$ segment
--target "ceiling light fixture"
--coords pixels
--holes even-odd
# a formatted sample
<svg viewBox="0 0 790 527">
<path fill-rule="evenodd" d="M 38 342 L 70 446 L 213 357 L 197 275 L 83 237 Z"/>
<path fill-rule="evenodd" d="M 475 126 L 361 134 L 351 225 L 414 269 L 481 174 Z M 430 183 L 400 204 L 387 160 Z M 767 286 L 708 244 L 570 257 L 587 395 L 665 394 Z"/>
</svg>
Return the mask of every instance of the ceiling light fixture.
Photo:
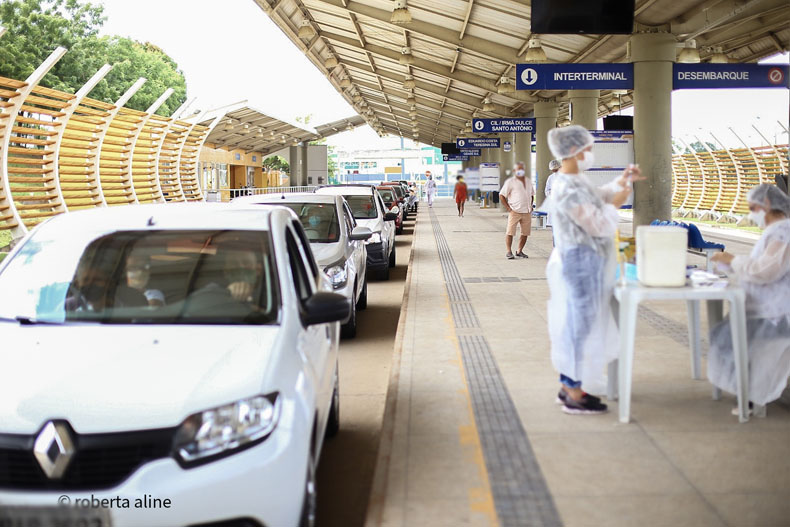
<svg viewBox="0 0 790 527">
<path fill-rule="evenodd" d="M 729 63 L 729 59 L 727 55 L 723 51 L 723 47 L 717 46 L 712 48 L 713 53 L 710 58 L 710 63 L 720 63 L 724 64 Z"/>
<path fill-rule="evenodd" d="M 416 84 L 413 76 L 411 75 L 406 75 L 404 79 L 403 88 L 407 90 L 411 90 L 415 88 Z"/>
<path fill-rule="evenodd" d="M 677 62 L 682 63 L 699 63 L 700 61 L 699 51 L 696 48 L 696 41 L 693 39 L 688 39 L 684 44 L 677 57 Z"/>
<path fill-rule="evenodd" d="M 497 93 L 502 94 L 510 94 L 515 91 L 513 85 L 510 80 L 506 75 L 500 78 L 500 83 L 497 87 Z"/>
<path fill-rule="evenodd" d="M 399 63 L 402 65 L 412 65 L 414 62 L 414 58 L 411 51 L 410 47 L 407 46 L 402 48 L 401 52 L 401 56 L 399 58 Z"/>
<path fill-rule="evenodd" d="M 401 25 L 410 23 L 412 21 L 412 17 L 407 4 L 407 0 L 397 0 L 390 19 L 390 23 Z"/>
<path fill-rule="evenodd" d="M 416 99 L 413 94 L 411 94 L 407 97 L 406 102 L 407 104 L 412 106 L 415 105 L 416 105 Z"/>
<path fill-rule="evenodd" d="M 489 97 L 487 96 L 484 100 L 483 111 L 489 112 L 493 112 L 496 108 Z"/>
<path fill-rule="evenodd" d="M 301 23 L 298 32 L 298 38 L 308 40 L 315 37 L 316 33 L 309 20 L 306 17 Z"/>
<path fill-rule="evenodd" d="M 529 39 L 527 51 L 524 58 L 525 62 L 534 63 L 542 62 L 546 62 L 548 59 L 539 39 L 535 37 Z"/>
<path fill-rule="evenodd" d="M 329 69 L 332 69 L 338 66 L 338 60 L 335 56 L 330 56 L 324 63 L 325 67 Z"/>
<path fill-rule="evenodd" d="M 348 88 L 352 87 L 352 83 L 350 79 L 347 77 L 345 77 L 341 79 L 340 83 L 340 87 L 346 89 L 344 88 Z"/>
</svg>

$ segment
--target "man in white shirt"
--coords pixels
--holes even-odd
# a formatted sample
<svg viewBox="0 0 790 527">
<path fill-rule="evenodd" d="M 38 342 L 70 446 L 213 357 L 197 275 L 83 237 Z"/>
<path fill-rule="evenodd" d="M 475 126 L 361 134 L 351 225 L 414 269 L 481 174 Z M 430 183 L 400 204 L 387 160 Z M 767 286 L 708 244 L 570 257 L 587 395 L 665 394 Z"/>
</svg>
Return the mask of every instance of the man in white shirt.
<svg viewBox="0 0 790 527">
<path fill-rule="evenodd" d="M 531 182 L 526 178 L 525 166 L 523 162 L 516 162 L 514 166 L 514 175 L 506 180 L 499 193 L 499 197 L 505 209 L 509 213 L 506 233 L 507 259 L 522 258 L 529 258 L 522 252 L 531 231 L 531 218 L 534 189 Z M 519 242 L 518 250 L 514 256 L 512 252 L 512 244 L 517 225 L 520 225 L 521 236 Z"/>
</svg>

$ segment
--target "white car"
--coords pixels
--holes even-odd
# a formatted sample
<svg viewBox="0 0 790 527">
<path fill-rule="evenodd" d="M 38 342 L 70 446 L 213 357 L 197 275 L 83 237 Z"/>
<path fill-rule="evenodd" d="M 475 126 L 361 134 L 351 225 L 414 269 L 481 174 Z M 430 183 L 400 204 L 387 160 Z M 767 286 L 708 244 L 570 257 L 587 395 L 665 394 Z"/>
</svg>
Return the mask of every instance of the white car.
<svg viewBox="0 0 790 527">
<path fill-rule="evenodd" d="M 301 222 L 318 265 L 328 277 L 335 292 L 342 294 L 352 301 L 351 315 L 341 328 L 342 336 L 352 339 L 356 334 L 357 310 L 363 310 L 367 307 L 366 250 L 364 241 L 371 237 L 372 233 L 367 227 L 358 226 L 346 201 L 342 196 L 307 193 L 284 193 L 247 196 L 234 199 L 232 203 L 237 206 L 274 205 L 286 206 L 296 213 Z"/>
<path fill-rule="evenodd" d="M 348 184 L 344 185 L 334 185 L 320 186 L 315 189 L 315 194 L 334 195 L 340 195 L 345 198 L 354 217 L 359 225 L 369 228 L 373 233 L 371 237 L 366 240 L 367 256 L 367 270 L 376 272 L 379 279 L 385 280 L 389 279 L 389 268 L 395 266 L 396 259 L 395 244 L 395 222 L 397 215 L 387 210 L 385 205 L 374 186 L 362 184 Z"/>
<path fill-rule="evenodd" d="M 254 526 L 306 526 L 314 523 L 316 498 L 315 472 L 324 437 L 336 433 L 339 426 L 338 368 L 338 321 L 349 317 L 348 298 L 318 289 L 324 277 L 314 261 L 302 227 L 295 214 L 285 208 L 235 209 L 227 205 L 170 204 L 120 207 L 63 214 L 50 219 L 27 236 L 0 265 L 0 452 L 0 519 L 11 525 L 69 525 L 95 525 L 121 527 L 192 525 Z"/>
</svg>

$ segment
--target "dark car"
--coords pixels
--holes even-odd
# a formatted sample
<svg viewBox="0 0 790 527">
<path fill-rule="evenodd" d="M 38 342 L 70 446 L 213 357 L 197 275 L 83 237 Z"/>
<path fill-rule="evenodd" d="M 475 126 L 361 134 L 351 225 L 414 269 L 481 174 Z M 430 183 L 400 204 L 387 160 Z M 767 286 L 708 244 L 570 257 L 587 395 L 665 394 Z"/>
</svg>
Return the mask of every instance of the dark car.
<svg viewBox="0 0 790 527">
<path fill-rule="evenodd" d="M 402 234 L 403 230 L 404 211 L 405 207 L 400 203 L 392 186 L 386 185 L 388 186 L 381 185 L 376 187 L 388 211 L 397 213 L 397 217 L 395 221 L 396 230 L 396 234 Z"/>
</svg>

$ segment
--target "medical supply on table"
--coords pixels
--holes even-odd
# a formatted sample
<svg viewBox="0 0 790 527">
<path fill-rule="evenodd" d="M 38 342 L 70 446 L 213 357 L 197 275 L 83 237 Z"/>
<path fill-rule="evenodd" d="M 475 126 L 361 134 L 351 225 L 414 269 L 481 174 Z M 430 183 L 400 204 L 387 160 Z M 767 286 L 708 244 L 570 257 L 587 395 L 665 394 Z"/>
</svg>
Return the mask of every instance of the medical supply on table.
<svg viewBox="0 0 790 527">
<path fill-rule="evenodd" d="M 637 272 L 639 281 L 644 285 L 656 287 L 683 287 L 686 283 L 686 254 L 688 235 L 686 230 L 680 227 L 660 226 L 646 226 L 637 226 Z"/>
<path fill-rule="evenodd" d="M 694 270 L 689 275 L 689 281 L 693 287 L 703 287 L 722 288 L 727 287 L 729 282 L 726 280 L 721 278 L 719 275 L 702 270 Z"/>
</svg>

